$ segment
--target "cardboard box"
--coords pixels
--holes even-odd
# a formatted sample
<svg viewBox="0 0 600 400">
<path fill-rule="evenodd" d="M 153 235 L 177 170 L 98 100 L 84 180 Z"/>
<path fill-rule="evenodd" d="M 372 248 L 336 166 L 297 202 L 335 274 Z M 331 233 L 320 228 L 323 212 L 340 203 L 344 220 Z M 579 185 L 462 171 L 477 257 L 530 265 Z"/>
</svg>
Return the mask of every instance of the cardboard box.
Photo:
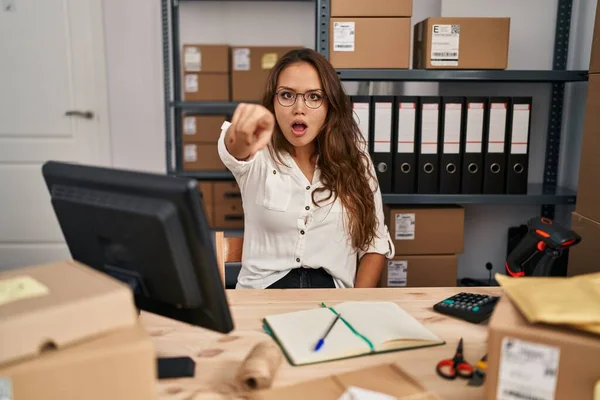
<svg viewBox="0 0 600 400">
<path fill-rule="evenodd" d="M 212 227 L 214 226 L 214 187 L 213 182 L 207 181 L 198 181 L 198 187 L 199 191 L 202 197 L 202 201 L 209 226 Z"/>
<path fill-rule="evenodd" d="M 243 204 L 239 187 L 236 182 L 214 182 L 214 210 L 215 216 L 214 225 L 218 228 L 241 229 L 244 225 L 244 215 Z"/>
<path fill-rule="evenodd" d="M 185 73 L 183 76 L 183 92 L 184 101 L 229 101 L 230 97 L 230 78 L 228 74 L 224 73 Z"/>
<path fill-rule="evenodd" d="M 209 73 L 229 73 L 229 67 L 230 49 L 228 45 L 211 45 L 185 44 L 182 50 L 182 64 L 184 72 Z"/>
<path fill-rule="evenodd" d="M 578 188 L 576 210 L 577 213 L 593 220 L 600 222 L 600 185 L 598 185 L 598 176 L 600 176 L 600 115 L 597 110 L 600 110 L 600 75 L 591 74 L 589 78 L 586 107 L 585 112 L 581 155 L 580 159 L 579 168 Z"/>
<path fill-rule="evenodd" d="M 590 61 L 589 72 L 591 74 L 596 73 L 600 73 L 600 7 L 596 6 L 596 12 L 595 21 L 593 35 L 591 49 Z"/>
<path fill-rule="evenodd" d="M 600 247 L 600 222 L 592 220 L 573 211 L 572 216 L 572 230 L 581 236 L 582 241 L 569 250 L 568 264 L 567 269 L 567 275 L 572 276 L 596 272 L 600 272 L 600 264 L 598 261 L 597 251 Z"/>
<path fill-rule="evenodd" d="M 418 255 L 414 256 L 398 256 L 391 260 L 387 261 L 387 265 L 384 269 L 381 278 L 380 287 L 453 287 L 457 285 L 458 260 L 457 255 Z"/>
<path fill-rule="evenodd" d="M 330 38 L 329 59 L 334 68 L 390 68 L 407 69 L 410 65 L 410 30 L 411 22 L 410 18 L 372 18 L 338 17 L 330 19 Z"/>
<path fill-rule="evenodd" d="M 436 17 L 426 19 L 415 25 L 413 36 L 413 69 L 506 69 L 508 65 L 508 57 L 510 26 L 510 18 L 468 18 L 446 17 Z"/>
<path fill-rule="evenodd" d="M 1 297 L 0 312 L 0 394 L 9 399 L 31 400 L 128 399 L 156 399 L 156 361 L 153 345 L 145 330 L 139 325 L 131 291 L 128 286 L 93 269 L 73 261 L 65 261 L 52 264 L 15 269 L 0 273 Z"/>
<path fill-rule="evenodd" d="M 217 144 L 203 143 L 183 143 L 183 168 L 187 171 L 210 170 L 225 170 L 226 168 L 220 158 L 218 153 Z"/>
<path fill-rule="evenodd" d="M 231 69 L 232 89 L 232 101 L 262 101 L 263 94 L 270 71 L 277 61 L 289 51 L 300 47 L 247 46 L 232 48 L 232 65 Z"/>
<path fill-rule="evenodd" d="M 508 298 L 504 296 L 497 305 L 489 323 L 488 346 L 488 366 L 485 387 L 485 399 L 510 398 L 531 398 L 563 400 L 580 399 L 592 399 L 595 385 L 600 378 L 600 341 L 597 336 L 578 331 L 542 324 L 529 324 L 519 311 Z M 500 394 L 512 392 L 511 396 L 500 397 Z"/>
<path fill-rule="evenodd" d="M 462 253 L 464 248 L 464 208 L 450 205 L 435 207 L 428 206 L 394 207 L 386 207 L 386 223 L 395 246 L 395 254 L 400 255 L 445 255 Z"/>
<path fill-rule="evenodd" d="M 207 143 L 217 143 L 220 136 L 222 123 L 227 119 L 225 115 L 206 116 L 190 115 L 184 115 L 182 121 L 182 135 L 184 143 L 198 143 L 202 142 Z"/>
<path fill-rule="evenodd" d="M 362 0 L 331 0 L 331 16 L 336 17 L 412 17 L 412 0 L 372 0 L 368 1 Z"/>
</svg>

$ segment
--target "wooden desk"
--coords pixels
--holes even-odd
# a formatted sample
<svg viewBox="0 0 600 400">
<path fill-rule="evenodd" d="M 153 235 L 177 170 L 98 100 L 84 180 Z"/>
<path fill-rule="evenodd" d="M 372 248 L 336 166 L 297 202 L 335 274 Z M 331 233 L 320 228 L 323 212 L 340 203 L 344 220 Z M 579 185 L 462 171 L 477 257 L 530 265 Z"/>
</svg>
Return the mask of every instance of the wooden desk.
<svg viewBox="0 0 600 400">
<path fill-rule="evenodd" d="M 153 339 L 159 356 L 191 356 L 197 364 L 196 377 L 171 380 L 161 380 L 158 384 L 159 398 L 168 400 L 227 399 L 227 383 L 232 381 L 239 366 L 254 344 L 269 337 L 262 331 L 262 318 L 270 314 L 282 313 L 317 307 L 322 300 L 328 305 L 349 300 L 379 300 L 395 302 L 448 343 L 446 345 L 356 358 L 307 366 L 293 367 L 284 359 L 273 386 L 283 386 L 337 373 L 350 371 L 385 363 L 396 363 L 419 380 L 427 388 L 439 394 L 442 399 L 482 399 L 483 388 L 468 387 L 466 380 L 447 381 L 437 376 L 435 366 L 438 361 L 453 356 L 459 339 L 464 337 L 465 355 L 468 362 L 475 363 L 487 352 L 487 324 L 476 325 L 435 313 L 432 309 L 433 304 L 460 291 L 497 295 L 501 293 L 501 288 L 409 288 L 383 289 L 323 289 L 301 290 L 228 290 L 227 294 L 236 329 L 230 335 L 223 335 L 151 314 L 142 313 L 141 318 Z"/>
</svg>

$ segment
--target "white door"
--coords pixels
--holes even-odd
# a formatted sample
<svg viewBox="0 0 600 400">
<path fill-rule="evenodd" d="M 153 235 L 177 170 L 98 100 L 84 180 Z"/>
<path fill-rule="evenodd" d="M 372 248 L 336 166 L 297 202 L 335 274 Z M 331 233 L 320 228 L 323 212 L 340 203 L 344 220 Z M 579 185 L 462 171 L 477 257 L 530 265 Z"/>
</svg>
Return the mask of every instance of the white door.
<svg viewBox="0 0 600 400">
<path fill-rule="evenodd" d="M 110 165 L 110 145 L 108 133 L 106 79 L 101 0 L 0 0 L 0 269 L 43 263 L 68 258 L 69 253 L 50 203 L 50 199 L 41 174 L 41 165 L 48 160 L 70 161 L 98 165 Z M 70 111 L 92 112 L 92 117 L 65 114 Z"/>
</svg>

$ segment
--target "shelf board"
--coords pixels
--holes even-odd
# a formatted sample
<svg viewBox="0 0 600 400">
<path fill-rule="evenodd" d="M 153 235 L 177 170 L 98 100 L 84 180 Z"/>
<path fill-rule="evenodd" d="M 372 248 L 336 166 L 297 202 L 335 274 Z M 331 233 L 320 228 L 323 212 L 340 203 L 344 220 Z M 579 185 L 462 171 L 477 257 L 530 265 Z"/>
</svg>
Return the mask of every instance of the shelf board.
<svg viewBox="0 0 600 400">
<path fill-rule="evenodd" d="M 588 81 L 588 71 L 582 70 L 563 71 L 559 70 L 432 70 L 410 69 L 338 69 L 337 72 L 341 79 L 347 81 L 400 81 L 463 82 L 536 82 L 540 83 L 573 82 Z"/>
<path fill-rule="evenodd" d="M 175 175 L 188 178 L 192 178 L 200 180 L 235 180 L 231 172 L 227 170 L 223 171 L 215 170 L 217 171 L 186 171 L 175 173 Z"/>
<path fill-rule="evenodd" d="M 239 102 L 225 102 L 227 101 L 219 102 L 210 101 L 198 102 L 190 102 L 183 101 L 179 102 L 173 102 L 172 107 L 186 111 L 196 114 L 203 114 L 207 115 L 212 114 L 233 114 Z"/>
</svg>

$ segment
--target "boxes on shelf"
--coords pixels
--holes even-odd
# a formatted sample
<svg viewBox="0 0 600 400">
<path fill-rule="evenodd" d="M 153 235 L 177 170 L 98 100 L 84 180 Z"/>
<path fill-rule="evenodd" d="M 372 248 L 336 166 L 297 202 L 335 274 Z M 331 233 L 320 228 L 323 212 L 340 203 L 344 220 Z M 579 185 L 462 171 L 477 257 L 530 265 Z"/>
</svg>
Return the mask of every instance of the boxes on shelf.
<svg viewBox="0 0 600 400">
<path fill-rule="evenodd" d="M 184 143 L 182 151 L 183 153 L 183 169 L 186 171 L 202 171 L 227 170 L 218 153 L 217 143 Z"/>
<path fill-rule="evenodd" d="M 229 60 L 230 49 L 228 45 L 207 45 L 187 44 L 183 46 L 182 55 L 183 77 L 182 88 L 183 86 L 183 97 L 185 101 L 228 101 L 230 98 L 230 89 Z"/>
<path fill-rule="evenodd" d="M 379 287 L 451 287 L 457 285 L 458 259 L 456 254 L 448 255 L 417 255 L 397 256 L 392 260 L 388 260 L 382 274 Z"/>
<path fill-rule="evenodd" d="M 362 17 L 336 17 L 330 19 L 330 38 L 329 59 L 334 68 L 387 68 L 408 69 L 410 65 L 410 34 L 411 18 L 394 18 L 378 17 L 374 18 Z"/>
<path fill-rule="evenodd" d="M 155 399 L 156 360 L 152 342 L 137 320 L 137 313 L 129 287 L 80 263 L 68 260 L 51 264 L 20 268 L 0 273 L 0 286 L 4 295 L 0 300 L 0 330 L 3 336 L 0 345 L 0 392 L 5 398 L 26 399 L 124 399 Z"/>
<path fill-rule="evenodd" d="M 592 399 L 597 381 L 600 376 L 600 341 L 597 337 L 587 333 L 556 326 L 529 323 L 509 298 L 504 296 L 496 306 L 490 321 L 488 331 L 488 365 L 484 393 L 484 399 L 511 398 L 541 398 L 561 400 L 580 399 Z"/>
<path fill-rule="evenodd" d="M 184 143 L 217 143 L 221 132 L 221 126 L 226 119 L 226 115 L 212 115 L 208 116 L 202 115 L 194 115 L 188 114 L 183 116 L 182 138 Z"/>
<path fill-rule="evenodd" d="M 214 226 L 214 186 L 212 182 L 200 181 L 198 183 L 198 189 L 202 198 L 202 202 L 204 206 L 205 213 L 207 218 L 207 222 L 210 227 Z"/>
<path fill-rule="evenodd" d="M 600 222 L 581 215 L 573 211 L 571 225 L 573 231 L 580 235 L 582 239 L 580 243 L 576 245 L 569 250 L 567 273 L 568 276 L 572 276 L 595 272 L 600 272 L 600 263 L 597 262 L 597 249 L 600 248 Z"/>
<path fill-rule="evenodd" d="M 279 59 L 289 51 L 300 47 L 282 46 L 242 46 L 242 47 L 232 47 L 232 57 L 231 61 L 232 101 L 261 101 L 270 71 Z"/>
<path fill-rule="evenodd" d="M 211 228 L 224 229 L 242 229 L 244 225 L 244 218 L 243 205 L 240 191 L 236 181 L 201 181 L 199 184 L 199 189 L 202 193 L 205 210 L 207 214 Z"/>
<path fill-rule="evenodd" d="M 508 65 L 508 57 L 510 26 L 510 18 L 487 18 L 471 17 L 467 18 L 453 17 L 431 17 L 420 22 L 414 26 L 413 39 L 413 69 L 506 69 Z"/>
<path fill-rule="evenodd" d="M 386 223 L 395 246 L 396 254 L 401 255 L 449 255 L 462 253 L 464 249 L 464 208 L 459 206 L 451 205 L 443 206 L 386 206 Z"/>
<path fill-rule="evenodd" d="M 331 0 L 331 17 L 412 17 L 412 0 L 372 0 L 368 1 L 362 0 Z"/>
</svg>

